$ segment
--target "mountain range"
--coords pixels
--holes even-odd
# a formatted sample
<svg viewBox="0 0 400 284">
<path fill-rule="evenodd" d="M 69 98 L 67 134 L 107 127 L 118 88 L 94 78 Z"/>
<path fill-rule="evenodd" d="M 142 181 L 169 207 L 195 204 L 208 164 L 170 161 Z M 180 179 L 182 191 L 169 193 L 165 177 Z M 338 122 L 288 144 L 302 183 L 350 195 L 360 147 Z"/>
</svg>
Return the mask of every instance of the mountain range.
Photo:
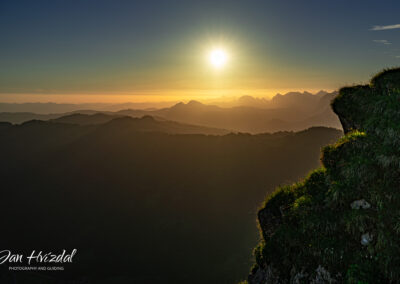
<svg viewBox="0 0 400 284">
<path fill-rule="evenodd" d="M 158 119 L 163 119 L 183 123 L 214 128 L 225 129 L 234 132 L 262 133 L 266 132 L 287 131 L 297 131 L 314 126 L 323 126 L 341 129 L 340 121 L 330 108 L 330 102 L 336 93 L 321 92 L 316 94 L 292 92 L 284 95 L 279 94 L 275 96 L 270 100 L 253 98 L 249 96 L 239 98 L 240 106 L 223 107 L 216 105 L 209 105 L 193 100 L 187 103 L 177 103 L 171 107 L 156 109 L 125 109 L 113 112 L 109 111 L 103 111 L 96 116 L 100 120 L 101 113 L 104 119 L 108 119 L 104 115 L 108 115 L 114 117 L 123 116 L 140 117 L 149 115 Z M 100 112 L 95 110 L 77 110 L 73 112 L 63 113 L 40 114 L 23 112 L 0 112 L 0 121 L 5 121 L 13 123 L 21 123 L 32 119 L 45 120 L 52 120 L 64 117 L 62 120 L 66 121 L 68 116 L 71 121 L 71 115 L 78 113 L 83 114 L 94 114 Z"/>
</svg>

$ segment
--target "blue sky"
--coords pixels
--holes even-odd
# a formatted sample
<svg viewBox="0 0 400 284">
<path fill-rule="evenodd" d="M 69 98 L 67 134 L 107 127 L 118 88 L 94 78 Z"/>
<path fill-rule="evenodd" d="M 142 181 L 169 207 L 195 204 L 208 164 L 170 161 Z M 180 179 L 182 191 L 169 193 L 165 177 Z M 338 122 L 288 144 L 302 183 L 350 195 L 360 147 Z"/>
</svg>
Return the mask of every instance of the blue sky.
<svg viewBox="0 0 400 284">
<path fill-rule="evenodd" d="M 118 1 L 55 0 L 47 1 L 2 1 L 0 3 L 0 100 L 21 94 L 131 94 L 156 94 L 160 95 L 212 93 L 217 89 L 219 94 L 231 93 L 260 95 L 281 90 L 303 90 L 334 89 L 346 84 L 367 82 L 371 75 L 384 68 L 400 65 L 400 1 L 310 0 L 273 1 L 269 0 L 217 1 L 169 1 Z M 216 74 L 206 62 L 206 53 L 215 46 L 223 46 L 232 57 L 225 70 Z"/>
</svg>

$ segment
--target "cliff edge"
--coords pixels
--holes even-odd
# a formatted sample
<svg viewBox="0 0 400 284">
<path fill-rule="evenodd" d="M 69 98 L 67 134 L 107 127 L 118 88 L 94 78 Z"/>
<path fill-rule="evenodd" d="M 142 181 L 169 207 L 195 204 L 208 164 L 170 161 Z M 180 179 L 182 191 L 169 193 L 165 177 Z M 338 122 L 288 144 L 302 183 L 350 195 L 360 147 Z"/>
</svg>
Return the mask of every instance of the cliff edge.
<svg viewBox="0 0 400 284">
<path fill-rule="evenodd" d="M 342 88 L 332 103 L 333 110 L 340 118 L 345 134 L 336 144 L 323 148 L 321 160 L 323 167 L 313 172 L 303 181 L 290 186 L 280 187 L 268 198 L 258 213 L 259 225 L 263 240 L 254 251 L 256 262 L 248 278 L 249 284 L 281 283 L 392 283 L 400 281 L 400 68 L 383 71 L 373 77 L 369 84 Z"/>
</svg>

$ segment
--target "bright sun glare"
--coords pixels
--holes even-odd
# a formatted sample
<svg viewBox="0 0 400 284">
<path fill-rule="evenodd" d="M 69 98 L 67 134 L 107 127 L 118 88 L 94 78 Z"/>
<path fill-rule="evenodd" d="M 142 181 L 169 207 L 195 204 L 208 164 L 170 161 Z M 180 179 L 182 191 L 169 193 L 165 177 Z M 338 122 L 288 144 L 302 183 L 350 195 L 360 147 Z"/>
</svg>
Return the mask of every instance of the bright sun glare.
<svg viewBox="0 0 400 284">
<path fill-rule="evenodd" d="M 228 59 L 228 56 L 226 52 L 222 49 L 215 49 L 211 51 L 209 57 L 210 62 L 214 67 L 218 69 L 223 67 L 226 63 Z"/>
</svg>

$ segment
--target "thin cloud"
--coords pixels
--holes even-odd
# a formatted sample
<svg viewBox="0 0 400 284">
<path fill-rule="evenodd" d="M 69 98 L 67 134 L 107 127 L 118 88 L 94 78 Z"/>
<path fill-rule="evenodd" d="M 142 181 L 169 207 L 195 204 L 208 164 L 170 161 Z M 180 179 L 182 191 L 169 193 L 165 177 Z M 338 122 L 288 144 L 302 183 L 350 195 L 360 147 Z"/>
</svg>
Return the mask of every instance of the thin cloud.
<svg viewBox="0 0 400 284">
<path fill-rule="evenodd" d="M 400 24 L 396 24 L 394 25 L 379 26 L 377 25 L 372 27 L 370 30 L 377 31 L 383 30 L 400 29 Z"/>
<path fill-rule="evenodd" d="M 400 55 L 398 55 L 396 56 L 394 57 L 400 59 Z"/>
<path fill-rule="evenodd" d="M 392 43 L 387 40 L 373 40 L 373 42 L 374 42 L 386 45 L 390 45 Z"/>
</svg>

